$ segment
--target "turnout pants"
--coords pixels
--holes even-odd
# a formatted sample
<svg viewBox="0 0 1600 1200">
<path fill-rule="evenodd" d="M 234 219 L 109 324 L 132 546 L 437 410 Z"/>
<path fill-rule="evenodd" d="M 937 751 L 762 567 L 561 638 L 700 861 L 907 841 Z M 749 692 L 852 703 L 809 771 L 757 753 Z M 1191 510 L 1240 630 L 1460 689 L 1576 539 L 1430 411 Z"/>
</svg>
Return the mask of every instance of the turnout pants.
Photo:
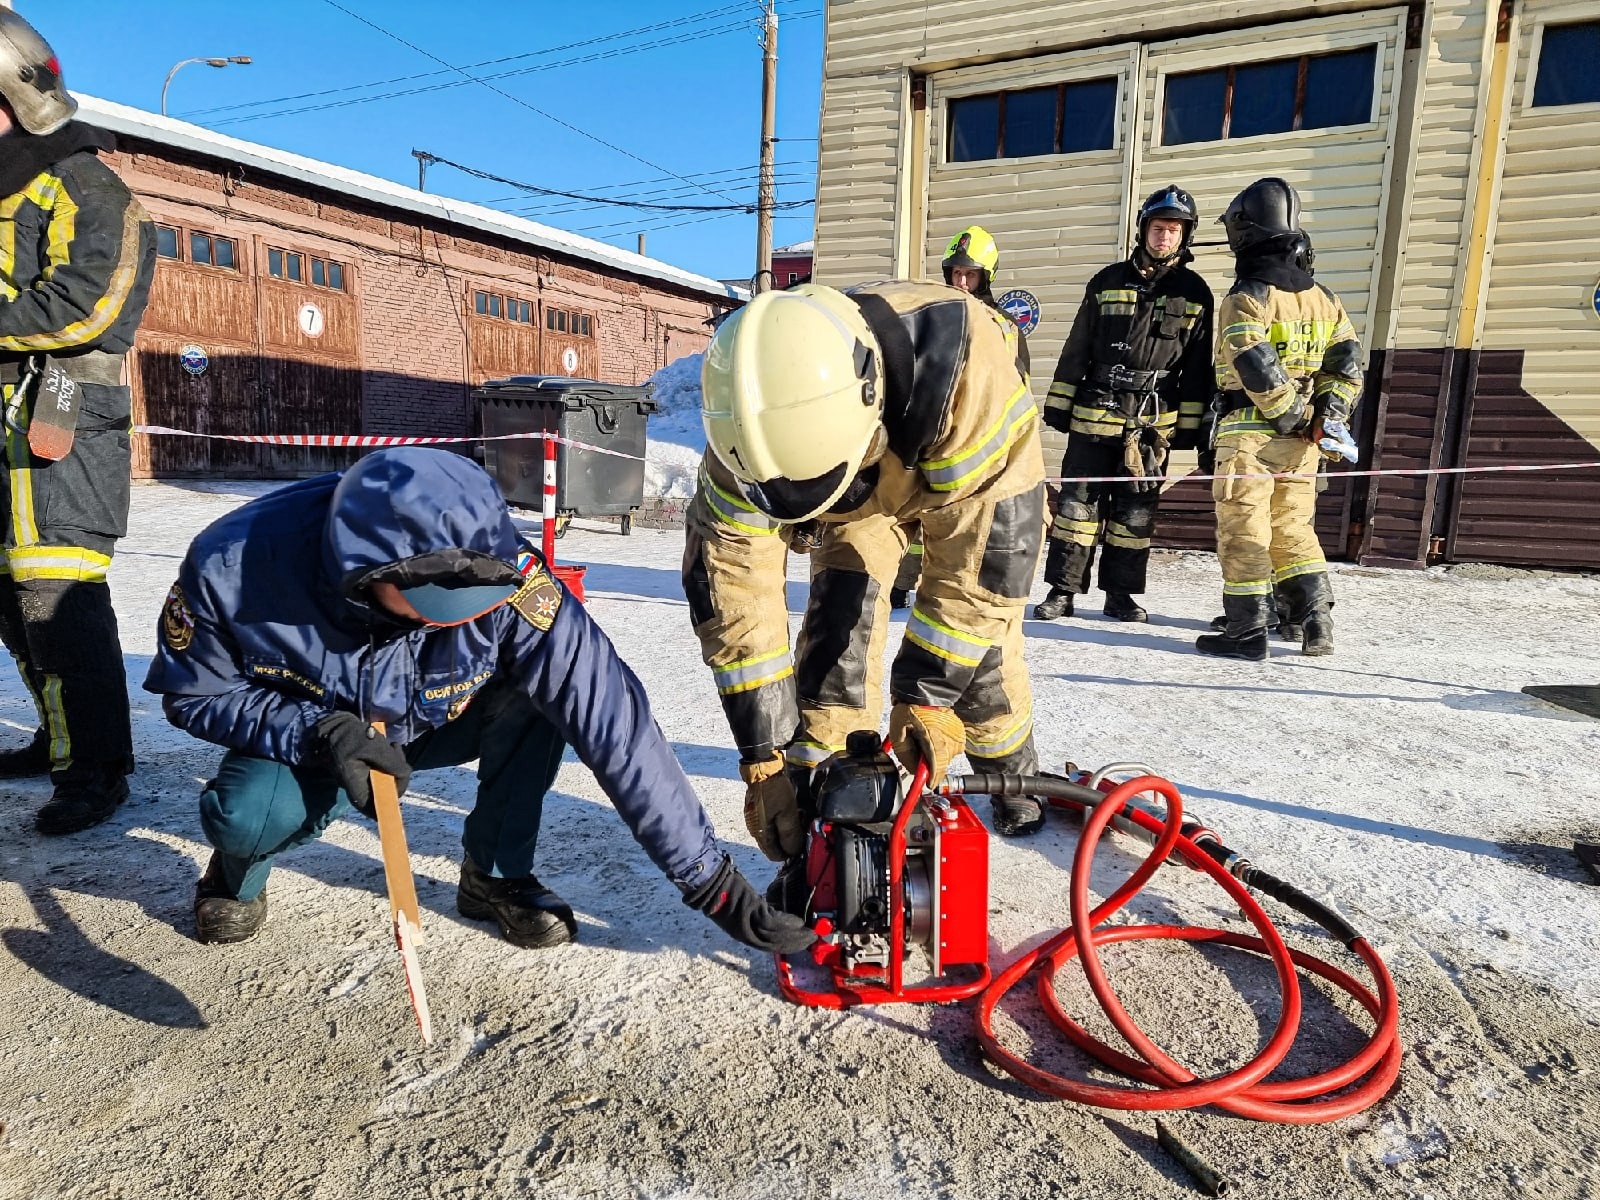
<svg viewBox="0 0 1600 1200">
<path fill-rule="evenodd" d="M 1043 487 L 989 504 L 967 504 L 933 512 L 922 520 L 923 568 L 905 639 L 893 665 L 892 693 L 913 703 L 951 707 L 966 727 L 966 753 L 977 770 L 1032 771 L 1037 761 L 1032 738 L 1033 707 L 1023 652 L 1022 615 L 1037 567 L 1042 519 Z M 888 514 L 826 525 L 822 546 L 813 553 L 810 600 L 797 647 L 795 671 L 801 728 L 785 754 L 792 768 L 809 769 L 843 746 L 850 731 L 880 727 L 883 709 L 883 662 L 890 621 L 889 594 L 907 547 L 908 530 Z"/>
<path fill-rule="evenodd" d="M 1218 442 L 1213 494 L 1217 516 L 1218 554 L 1224 581 L 1224 599 L 1258 597 L 1264 625 L 1275 584 L 1290 601 L 1291 619 L 1302 620 L 1309 608 L 1327 602 L 1326 559 L 1313 527 L 1319 451 L 1302 437 L 1249 433 Z M 1243 477 L 1286 473 L 1301 477 L 1287 479 Z"/>
<path fill-rule="evenodd" d="M 564 748 L 563 739 L 519 688 L 501 679 L 486 685 L 463 715 L 404 746 L 406 758 L 418 771 L 479 760 L 477 801 L 464 823 L 463 846 L 476 865 L 493 876 L 513 878 L 531 875 L 544 798 L 558 771 Z M 201 826 L 214 848 L 225 887 L 240 900 L 253 900 L 263 890 L 276 855 L 317 838 L 336 817 L 352 809 L 347 796 L 326 773 L 229 751 L 200 797 Z"/>
<path fill-rule="evenodd" d="M 1091 483 L 1063 482 L 1056 517 L 1051 525 L 1044 580 L 1054 588 L 1065 588 L 1075 593 L 1088 593 L 1097 547 L 1103 544 L 1098 584 L 1103 591 L 1136 594 L 1145 592 L 1149 551 L 1159 504 L 1159 486 L 1138 491 L 1131 478 L 1127 482 Z M 1061 471 L 1064 478 L 1117 476 L 1125 473 L 1122 439 L 1101 439 L 1070 433 Z"/>
<path fill-rule="evenodd" d="M 4 485 L 0 492 L 0 516 L 6 527 L 0 570 L 0 636 L 34 698 L 42 730 L 48 738 L 54 783 L 102 780 L 131 773 L 134 765 L 127 686 L 117 626 L 106 579 L 116 541 L 126 532 L 130 477 L 129 388 L 81 383 L 79 420 L 72 450 L 57 462 L 32 457 L 26 434 L 8 424 L 4 430 Z M 28 413 L 19 411 L 14 424 L 25 429 Z M 7 384 L 2 391 L 8 408 L 15 388 Z"/>
</svg>

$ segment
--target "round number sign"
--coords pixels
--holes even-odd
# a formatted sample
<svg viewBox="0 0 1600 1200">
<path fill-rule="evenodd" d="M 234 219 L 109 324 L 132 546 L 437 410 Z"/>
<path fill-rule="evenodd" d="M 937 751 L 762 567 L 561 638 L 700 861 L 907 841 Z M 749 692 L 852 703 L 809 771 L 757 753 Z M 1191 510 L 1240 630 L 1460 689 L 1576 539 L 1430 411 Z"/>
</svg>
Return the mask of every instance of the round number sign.
<svg viewBox="0 0 1600 1200">
<path fill-rule="evenodd" d="M 318 305 L 312 302 L 307 302 L 300 307 L 298 314 L 298 325 L 303 334 L 312 338 L 320 337 L 324 329 L 325 320 L 323 312 Z"/>
</svg>

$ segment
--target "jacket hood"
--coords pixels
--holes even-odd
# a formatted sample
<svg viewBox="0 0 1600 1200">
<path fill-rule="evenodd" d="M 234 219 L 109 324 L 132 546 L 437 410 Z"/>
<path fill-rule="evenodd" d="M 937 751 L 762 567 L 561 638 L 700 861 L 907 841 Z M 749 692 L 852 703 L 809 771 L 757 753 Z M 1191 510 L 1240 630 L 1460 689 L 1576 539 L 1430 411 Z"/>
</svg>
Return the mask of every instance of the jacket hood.
<svg viewBox="0 0 1600 1200">
<path fill-rule="evenodd" d="M 362 458 L 342 475 L 331 497 L 323 541 L 323 566 L 329 580 L 344 599 L 364 604 L 363 589 L 380 578 L 404 587 L 430 582 L 456 587 L 520 579 L 516 566 L 522 543 L 498 487 L 484 469 L 461 455 L 433 448 L 405 447 L 381 450 Z"/>
</svg>

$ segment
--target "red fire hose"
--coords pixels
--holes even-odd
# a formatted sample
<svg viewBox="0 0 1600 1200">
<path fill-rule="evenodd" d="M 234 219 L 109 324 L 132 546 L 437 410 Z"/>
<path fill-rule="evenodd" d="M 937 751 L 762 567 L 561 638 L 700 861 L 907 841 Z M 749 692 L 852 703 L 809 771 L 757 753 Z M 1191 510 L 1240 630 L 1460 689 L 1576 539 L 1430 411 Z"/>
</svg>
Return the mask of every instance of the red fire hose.
<svg viewBox="0 0 1600 1200">
<path fill-rule="evenodd" d="M 1125 782 L 1106 795 L 1052 776 L 968 776 L 946 789 L 953 792 L 1034 795 L 1088 810 L 1071 873 L 1071 926 L 1005 968 L 977 998 L 975 1016 L 980 1041 L 990 1059 L 1012 1076 L 1046 1093 L 1085 1104 L 1124 1110 L 1158 1111 L 1212 1105 L 1248 1118 L 1298 1124 L 1332 1121 L 1362 1111 L 1382 1097 L 1398 1076 L 1402 1054 L 1398 1033 L 1398 1002 L 1392 977 L 1371 943 L 1334 910 L 1257 868 L 1222 845 L 1210 831 L 1183 819 L 1181 795 L 1171 783 L 1148 774 Z M 1262 953 L 1273 961 L 1283 1002 L 1274 1035 L 1246 1065 L 1210 1079 L 1200 1079 L 1163 1051 L 1135 1023 L 1120 1002 L 1099 959 L 1099 947 L 1116 943 L 1160 939 L 1216 944 Z M 1363 1048 L 1338 1067 L 1299 1079 L 1263 1082 L 1284 1060 L 1298 1031 L 1302 1004 L 1296 968 L 1304 969 L 1344 990 L 1374 1018 L 1375 1030 Z M 1137 893 L 1172 854 L 1214 879 L 1240 908 L 1260 936 L 1202 927 L 1173 925 L 1102 925 Z M 1009 990 L 1037 967 L 1038 996 L 1050 1020 L 1079 1049 L 1145 1087 L 1101 1085 L 1063 1077 L 1033 1065 L 1004 1047 L 993 1030 L 993 1012 Z M 1376 991 L 1331 964 L 1287 946 L 1249 887 L 1271 895 L 1323 926 L 1366 964 Z M 1090 867 L 1101 837 L 1114 818 L 1131 822 L 1155 838 L 1150 854 L 1126 881 L 1097 907 L 1089 906 Z M 1140 1057 L 1132 1057 L 1094 1037 L 1063 1010 L 1055 988 L 1055 975 L 1074 957 L 1080 960 L 1094 995 L 1118 1032 Z M 1163 816 L 1129 802 L 1148 791 L 1162 795 L 1168 808 Z"/>
</svg>

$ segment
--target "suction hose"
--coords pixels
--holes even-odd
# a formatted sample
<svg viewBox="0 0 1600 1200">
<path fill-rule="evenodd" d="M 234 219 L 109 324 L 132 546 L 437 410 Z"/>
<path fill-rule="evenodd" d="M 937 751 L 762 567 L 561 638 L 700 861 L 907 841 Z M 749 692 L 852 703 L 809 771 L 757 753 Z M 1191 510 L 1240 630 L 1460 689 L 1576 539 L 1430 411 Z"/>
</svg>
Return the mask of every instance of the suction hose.
<svg viewBox="0 0 1600 1200">
<path fill-rule="evenodd" d="M 1043 1092 L 1081 1103 L 1122 1110 L 1161 1111 L 1212 1104 L 1246 1118 L 1295 1124 L 1327 1122 L 1363 1111 L 1382 1097 L 1397 1078 L 1403 1054 L 1398 1035 L 1398 1001 L 1392 976 L 1371 943 L 1337 912 L 1227 848 L 1213 832 L 1183 817 L 1181 795 L 1171 782 L 1146 774 L 1118 785 L 1109 794 L 1055 776 L 977 775 L 963 776 L 941 790 L 954 794 L 1029 795 L 1087 812 L 1071 873 L 1071 926 L 1002 970 L 976 1000 L 977 1035 L 990 1059 L 1009 1074 Z M 1263 954 L 1274 964 L 1283 1001 L 1276 1028 L 1264 1047 L 1246 1064 L 1216 1077 L 1201 1079 L 1163 1051 L 1137 1025 L 1122 1006 L 1099 959 L 1100 946 L 1140 940 L 1176 940 L 1222 945 Z M 1357 1053 L 1335 1068 L 1295 1080 L 1262 1082 L 1283 1062 L 1297 1034 L 1302 1008 L 1297 969 L 1309 972 L 1344 990 L 1374 1018 L 1374 1033 Z M 1007 992 L 1036 968 L 1038 997 L 1050 1021 L 1080 1050 L 1144 1086 L 1113 1086 L 1066 1078 L 1035 1066 L 1003 1046 L 993 1030 L 993 1013 Z M 1170 857 L 1210 876 L 1240 908 L 1258 936 L 1211 928 L 1162 924 L 1104 926 L 1104 922 L 1131 900 Z M 1316 923 L 1362 960 L 1373 980 L 1373 989 L 1322 959 L 1288 948 L 1250 888 L 1261 890 Z M 1089 883 L 1092 860 L 1108 824 L 1133 833 L 1153 847 L 1141 865 L 1100 905 L 1090 908 Z M 1139 1054 L 1135 1058 L 1094 1037 L 1062 1009 L 1054 982 L 1059 971 L 1073 958 L 1080 960 L 1093 993 L 1120 1036 Z M 1165 814 L 1135 800 L 1145 793 L 1158 793 L 1166 802 Z"/>
</svg>

